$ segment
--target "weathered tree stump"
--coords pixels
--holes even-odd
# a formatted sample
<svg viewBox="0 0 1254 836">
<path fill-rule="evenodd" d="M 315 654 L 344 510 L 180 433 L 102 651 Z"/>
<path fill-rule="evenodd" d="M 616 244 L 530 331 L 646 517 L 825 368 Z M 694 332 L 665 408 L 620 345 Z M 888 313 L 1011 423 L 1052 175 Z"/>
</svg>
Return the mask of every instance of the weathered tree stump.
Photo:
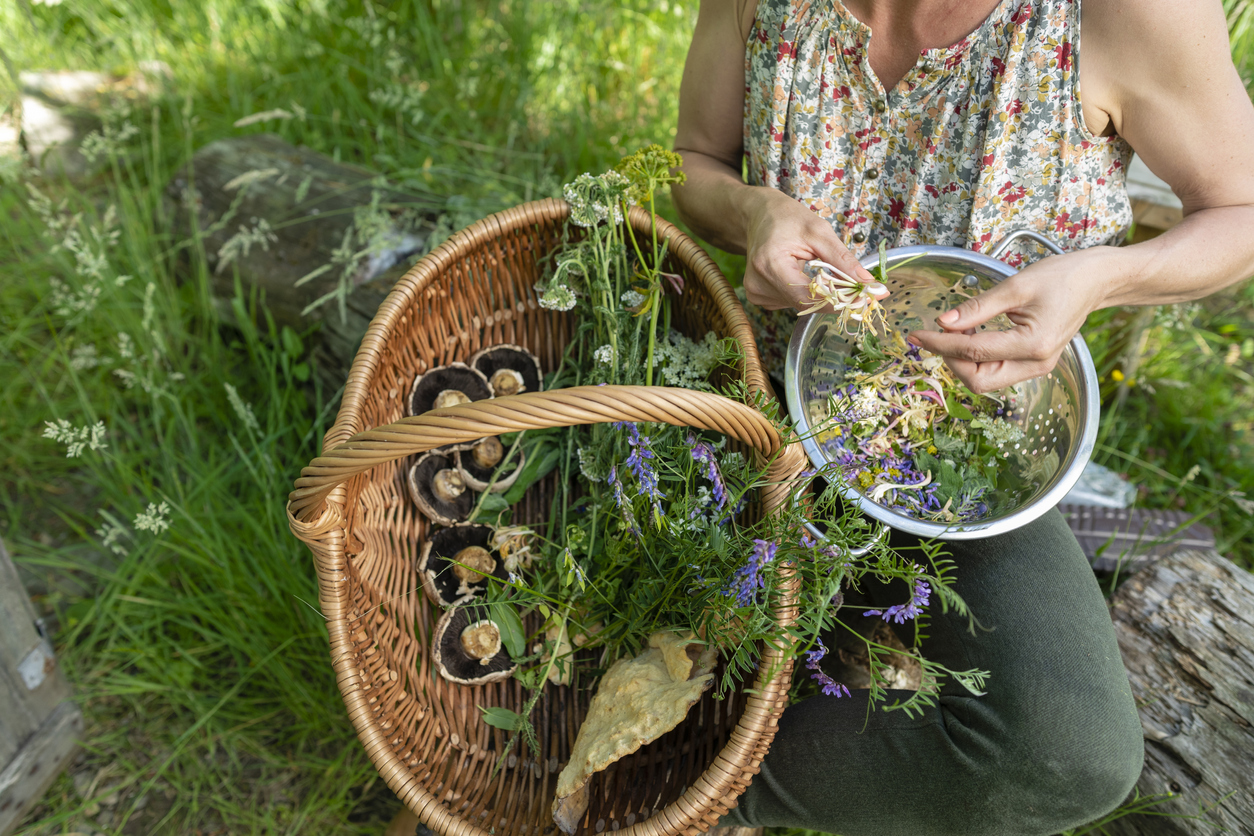
<svg viewBox="0 0 1254 836">
<path fill-rule="evenodd" d="M 1105 826 L 1111 836 L 1174 836 L 1178 834 L 1254 834 L 1254 576 L 1211 550 L 1184 550 L 1153 564 L 1132 577 L 1114 596 L 1112 612 L 1123 657 L 1140 712 L 1145 737 L 1146 763 L 1137 787 L 1143 796 L 1174 792 L 1177 796 L 1153 808 L 1154 815 L 1132 815 Z"/>
<path fill-rule="evenodd" d="M 264 293 L 265 306 L 279 323 L 302 329 L 313 323 L 323 324 L 317 350 L 331 376 L 342 378 L 373 315 L 397 278 L 426 247 L 444 201 L 428 193 L 400 189 L 369 170 L 340 163 L 307 148 L 298 148 L 271 134 L 255 134 L 213 142 L 197 151 L 188 165 L 167 185 L 166 194 L 179 236 L 191 236 L 194 227 L 200 230 L 217 300 L 228 301 L 234 297 L 236 273 L 246 293 L 255 287 Z"/>
</svg>

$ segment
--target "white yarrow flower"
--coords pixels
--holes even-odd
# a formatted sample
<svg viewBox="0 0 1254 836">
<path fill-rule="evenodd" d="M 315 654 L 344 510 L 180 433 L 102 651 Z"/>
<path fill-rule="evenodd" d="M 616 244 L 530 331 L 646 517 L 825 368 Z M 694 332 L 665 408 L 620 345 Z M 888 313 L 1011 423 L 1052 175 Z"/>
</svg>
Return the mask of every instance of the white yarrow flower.
<svg viewBox="0 0 1254 836">
<path fill-rule="evenodd" d="M 600 365 L 613 366 L 615 361 L 615 353 L 612 345 L 606 344 L 596 349 L 593 353 L 594 360 Z"/>
<path fill-rule="evenodd" d="M 645 297 L 637 291 L 629 289 L 621 295 L 620 300 L 626 308 L 635 308 L 644 302 Z"/>
<path fill-rule="evenodd" d="M 576 298 L 574 294 L 567 286 L 560 284 L 551 284 L 541 295 L 539 301 L 540 307 L 551 310 L 562 311 L 569 311 L 576 305 Z"/>
</svg>

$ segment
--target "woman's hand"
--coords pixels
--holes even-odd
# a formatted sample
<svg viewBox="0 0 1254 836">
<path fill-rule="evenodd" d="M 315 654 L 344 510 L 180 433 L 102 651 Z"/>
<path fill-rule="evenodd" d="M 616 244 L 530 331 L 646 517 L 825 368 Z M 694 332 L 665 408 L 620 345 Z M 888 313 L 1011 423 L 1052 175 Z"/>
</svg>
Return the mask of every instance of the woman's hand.
<svg viewBox="0 0 1254 836">
<path fill-rule="evenodd" d="M 1106 270 L 1112 267 L 1113 248 L 1099 247 L 1040 260 L 1003 282 L 936 318 L 943 332 L 917 330 L 909 334 L 908 341 L 945 358 L 950 369 L 974 392 L 988 392 L 1052 372 L 1068 342 L 1078 333 L 1088 314 L 1104 304 Z M 1003 313 L 1016 325 L 1007 331 L 976 332 L 978 326 Z"/>
<path fill-rule="evenodd" d="M 746 203 L 746 266 L 744 285 L 748 301 L 768 310 L 806 307 L 813 301 L 808 288 L 809 281 L 800 268 L 808 261 L 818 259 L 828 262 L 860 281 L 873 282 L 873 277 L 844 246 L 828 222 L 816 215 L 799 202 L 772 188 L 757 187 L 750 190 Z"/>
</svg>

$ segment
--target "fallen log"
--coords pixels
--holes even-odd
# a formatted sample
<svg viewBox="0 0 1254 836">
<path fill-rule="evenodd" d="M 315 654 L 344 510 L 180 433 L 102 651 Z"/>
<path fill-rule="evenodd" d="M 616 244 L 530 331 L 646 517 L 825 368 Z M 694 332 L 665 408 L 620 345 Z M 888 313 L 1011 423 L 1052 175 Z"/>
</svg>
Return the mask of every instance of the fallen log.
<svg viewBox="0 0 1254 836">
<path fill-rule="evenodd" d="M 1111 606 L 1118 639 L 1140 713 L 1145 738 L 1146 762 L 1137 787 L 1142 796 L 1171 793 L 1175 795 L 1147 812 L 1126 817 L 1105 826 L 1110 836 L 1184 836 L 1193 834 L 1254 833 L 1254 576 L 1211 550 L 1183 550 L 1150 565 L 1132 577 L 1116 593 Z"/>
<path fill-rule="evenodd" d="M 167 206 L 179 238 L 189 238 L 199 229 L 215 296 L 228 318 L 237 275 L 246 294 L 255 288 L 263 293 L 266 307 L 278 323 L 302 330 L 315 322 L 323 325 L 316 349 L 329 379 L 342 381 L 366 327 L 393 284 L 423 251 L 436 228 L 443 200 L 427 192 L 399 188 L 372 171 L 338 162 L 313 150 L 292 145 L 269 133 L 214 141 L 199 150 L 166 187 Z"/>
</svg>

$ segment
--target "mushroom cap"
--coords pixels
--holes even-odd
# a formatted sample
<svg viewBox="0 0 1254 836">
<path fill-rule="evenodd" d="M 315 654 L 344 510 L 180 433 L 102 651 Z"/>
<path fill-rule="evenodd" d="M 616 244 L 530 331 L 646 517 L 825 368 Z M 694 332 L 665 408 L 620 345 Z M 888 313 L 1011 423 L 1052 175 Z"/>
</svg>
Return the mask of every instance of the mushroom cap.
<svg viewBox="0 0 1254 836">
<path fill-rule="evenodd" d="M 493 559 L 494 565 L 489 574 L 503 581 L 508 580 L 508 573 L 501 558 L 492 545 L 494 532 L 491 527 L 475 523 L 463 523 L 432 531 L 420 549 L 419 574 L 425 593 L 432 602 L 443 608 L 471 600 L 487 588 L 486 578 L 481 577 L 474 583 L 466 583 L 456 574 L 457 555 L 469 548 L 482 548 Z"/>
<path fill-rule="evenodd" d="M 470 401 L 476 401 L 492 397 L 492 391 L 487 379 L 482 373 L 461 363 L 452 363 L 445 366 L 433 368 L 415 378 L 408 402 L 409 414 L 416 415 L 424 413 L 436 408 L 436 401 L 443 392 L 460 392 Z"/>
<path fill-rule="evenodd" d="M 449 500 L 442 499 L 435 491 L 436 477 L 443 471 L 451 470 L 457 475 L 455 456 L 433 451 L 422 455 L 409 471 L 408 484 L 410 495 L 418 509 L 435 524 L 452 525 L 466 518 L 474 506 L 476 495 L 474 490 L 468 489 Z M 448 475 L 441 477 L 447 484 Z"/>
<path fill-rule="evenodd" d="M 433 660 L 440 675 L 452 682 L 468 685 L 498 681 L 509 677 L 517 667 L 503 646 L 498 646 L 494 654 L 483 660 L 469 654 L 463 644 L 463 635 L 470 631 L 470 639 L 490 638 L 490 630 L 481 630 L 479 635 L 469 628 L 482 627 L 484 621 L 490 621 L 488 607 L 476 604 L 464 604 L 449 608 L 438 621 L 433 638 Z M 485 649 L 491 649 L 491 642 L 486 642 L 481 646 Z M 500 638 L 497 630 L 497 643 Z"/>
<path fill-rule="evenodd" d="M 528 351 L 520 346 L 509 344 L 503 344 L 483 349 L 471 357 L 470 365 L 483 374 L 486 380 L 491 381 L 500 370 L 511 370 L 521 377 L 522 388 L 516 391 L 529 392 L 541 391 L 543 387 L 543 379 L 538 359 Z M 494 391 L 495 395 L 502 396 L 507 393 Z"/>
<path fill-rule="evenodd" d="M 495 464 L 484 466 L 476 460 L 477 447 L 490 439 L 485 439 L 466 449 L 459 450 L 455 455 L 458 469 L 465 484 L 474 490 L 481 492 L 487 490 L 489 483 L 499 464 L 499 460 Z M 521 472 L 525 457 L 520 448 L 515 453 L 506 469 L 492 486 L 491 491 L 497 493 L 506 491 L 513 485 Z"/>
</svg>

